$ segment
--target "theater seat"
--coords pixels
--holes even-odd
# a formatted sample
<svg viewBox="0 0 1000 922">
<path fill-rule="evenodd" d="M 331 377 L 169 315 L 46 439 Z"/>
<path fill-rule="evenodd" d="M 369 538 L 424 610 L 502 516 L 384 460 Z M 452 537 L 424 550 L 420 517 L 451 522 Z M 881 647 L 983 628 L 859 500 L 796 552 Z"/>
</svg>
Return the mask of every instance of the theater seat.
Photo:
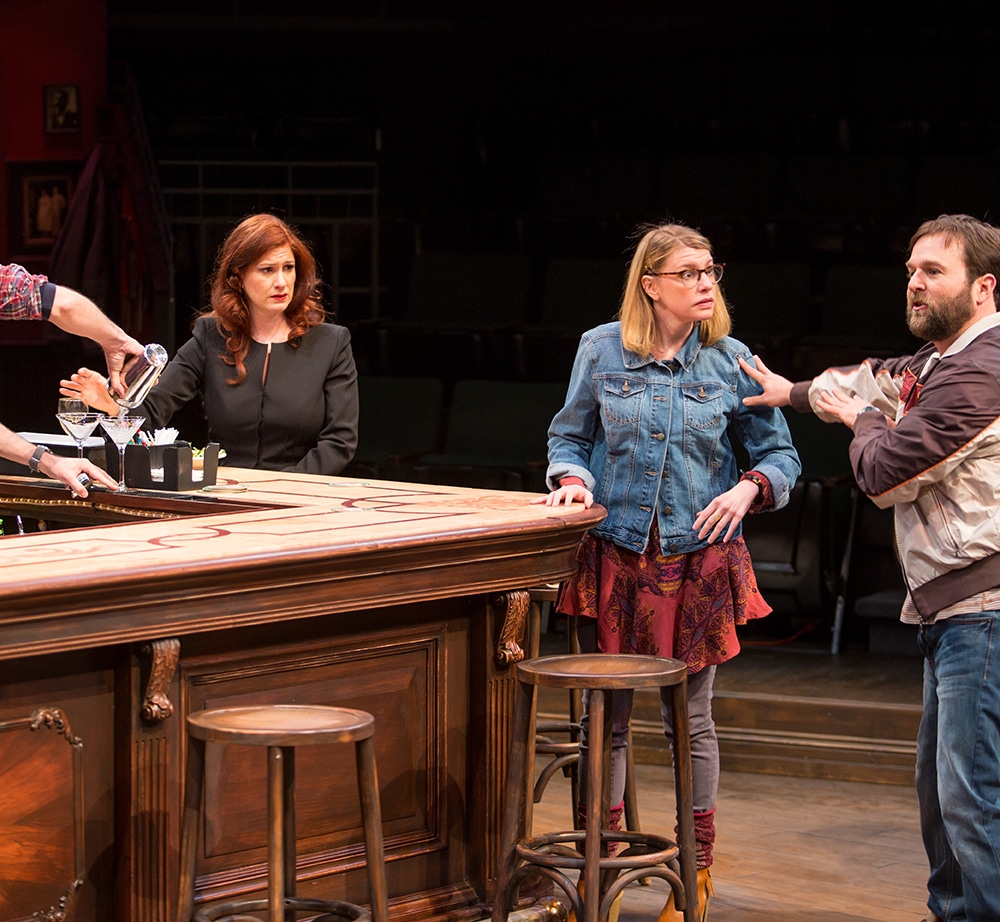
<svg viewBox="0 0 1000 922">
<path fill-rule="evenodd" d="M 427 377 L 394 377 L 361 375 L 358 379 L 360 411 L 357 452 L 341 476 L 398 480 L 407 479 L 410 465 L 415 458 L 438 448 L 443 417 L 443 385 L 439 379 Z"/>
<path fill-rule="evenodd" d="M 528 381 L 568 382 L 581 334 L 591 328 L 614 319 L 619 309 L 627 267 L 625 259 L 596 259 L 576 257 L 559 257 L 551 259 L 545 269 L 541 298 L 541 308 L 537 322 L 516 327 L 500 338 L 498 352 L 507 372 L 499 376 Z"/>
<path fill-rule="evenodd" d="M 448 416 L 443 452 L 425 454 L 411 467 L 414 481 L 494 489 L 545 492 L 544 473 L 547 466 L 547 432 L 552 419 L 565 402 L 566 387 L 565 383 L 465 380 L 456 383 Z"/>
<path fill-rule="evenodd" d="M 376 366 L 381 373 L 397 376 L 434 376 L 449 385 L 462 377 L 481 375 L 492 363 L 491 344 L 498 330 L 524 324 L 530 307 L 531 271 L 527 257 L 515 254 L 423 253 L 413 258 L 407 290 L 407 302 L 402 318 L 382 321 L 377 326 Z"/>
</svg>

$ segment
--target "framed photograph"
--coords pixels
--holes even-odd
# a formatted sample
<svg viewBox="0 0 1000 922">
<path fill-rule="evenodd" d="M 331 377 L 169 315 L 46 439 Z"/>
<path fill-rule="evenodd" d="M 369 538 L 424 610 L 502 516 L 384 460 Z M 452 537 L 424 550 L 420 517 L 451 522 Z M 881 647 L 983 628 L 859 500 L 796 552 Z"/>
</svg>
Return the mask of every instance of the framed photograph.
<svg viewBox="0 0 1000 922">
<path fill-rule="evenodd" d="M 78 86 L 74 84 L 46 84 L 44 88 L 43 108 L 44 128 L 45 133 L 65 133 L 76 132 L 80 130 L 80 115 Z"/>
<path fill-rule="evenodd" d="M 74 189 L 77 172 L 77 164 L 54 161 L 25 164 L 9 164 L 8 169 L 8 186 L 11 204 L 9 230 L 11 252 L 29 253 L 50 251 L 61 230 Z"/>
</svg>

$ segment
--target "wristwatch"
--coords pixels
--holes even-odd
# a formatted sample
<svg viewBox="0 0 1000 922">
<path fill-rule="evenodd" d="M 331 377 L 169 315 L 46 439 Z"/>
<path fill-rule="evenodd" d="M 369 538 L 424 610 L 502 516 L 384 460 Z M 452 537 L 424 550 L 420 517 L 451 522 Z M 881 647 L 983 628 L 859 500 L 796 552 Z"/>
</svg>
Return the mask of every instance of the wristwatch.
<svg viewBox="0 0 1000 922">
<path fill-rule="evenodd" d="M 39 473 L 39 464 L 44 454 L 51 451 L 51 449 L 44 445 L 37 445 L 28 463 L 29 470 L 34 473 Z"/>
</svg>

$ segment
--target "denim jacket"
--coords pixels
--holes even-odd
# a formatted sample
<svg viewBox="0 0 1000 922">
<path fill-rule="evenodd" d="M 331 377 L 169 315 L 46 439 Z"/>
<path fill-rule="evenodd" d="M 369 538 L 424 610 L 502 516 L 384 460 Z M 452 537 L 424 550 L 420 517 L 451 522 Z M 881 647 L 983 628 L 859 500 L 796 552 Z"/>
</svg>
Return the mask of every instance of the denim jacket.
<svg viewBox="0 0 1000 922">
<path fill-rule="evenodd" d="M 743 406 L 743 398 L 761 390 L 738 366 L 738 356 L 752 363 L 749 348 L 729 336 L 707 348 L 700 343 L 697 326 L 674 359 L 661 362 L 623 348 L 618 322 L 605 324 L 583 334 L 572 372 L 565 406 L 556 414 L 549 429 L 547 481 L 552 490 L 567 476 L 579 476 L 609 514 L 592 532 L 636 553 L 645 550 L 655 510 L 664 554 L 688 553 L 706 546 L 693 529 L 694 518 L 712 499 L 735 485 L 741 475 L 727 429 L 730 425 L 749 456 L 749 467 L 768 478 L 774 495 L 773 510 L 786 505 L 801 466 L 784 417 L 779 409 Z"/>
</svg>

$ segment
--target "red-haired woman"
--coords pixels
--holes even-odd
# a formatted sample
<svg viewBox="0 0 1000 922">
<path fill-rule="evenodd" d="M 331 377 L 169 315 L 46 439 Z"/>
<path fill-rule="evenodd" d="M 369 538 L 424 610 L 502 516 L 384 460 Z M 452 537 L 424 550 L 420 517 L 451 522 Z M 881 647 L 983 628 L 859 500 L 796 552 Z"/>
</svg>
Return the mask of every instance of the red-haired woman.
<svg viewBox="0 0 1000 922">
<path fill-rule="evenodd" d="M 135 412 L 146 417 L 145 429 L 163 428 L 178 409 L 201 395 L 210 438 L 225 449 L 227 466 L 336 475 L 350 462 L 356 448 L 358 416 L 357 374 L 347 328 L 325 322 L 315 260 L 305 242 L 282 220 L 267 213 L 244 218 L 230 233 L 218 252 L 211 289 L 211 307 L 195 321 L 192 337 L 182 345 L 143 404 Z M 82 368 L 71 379 L 61 382 L 63 395 L 79 395 L 95 408 L 117 414 L 119 407 L 110 399 L 102 376 Z"/>
</svg>

